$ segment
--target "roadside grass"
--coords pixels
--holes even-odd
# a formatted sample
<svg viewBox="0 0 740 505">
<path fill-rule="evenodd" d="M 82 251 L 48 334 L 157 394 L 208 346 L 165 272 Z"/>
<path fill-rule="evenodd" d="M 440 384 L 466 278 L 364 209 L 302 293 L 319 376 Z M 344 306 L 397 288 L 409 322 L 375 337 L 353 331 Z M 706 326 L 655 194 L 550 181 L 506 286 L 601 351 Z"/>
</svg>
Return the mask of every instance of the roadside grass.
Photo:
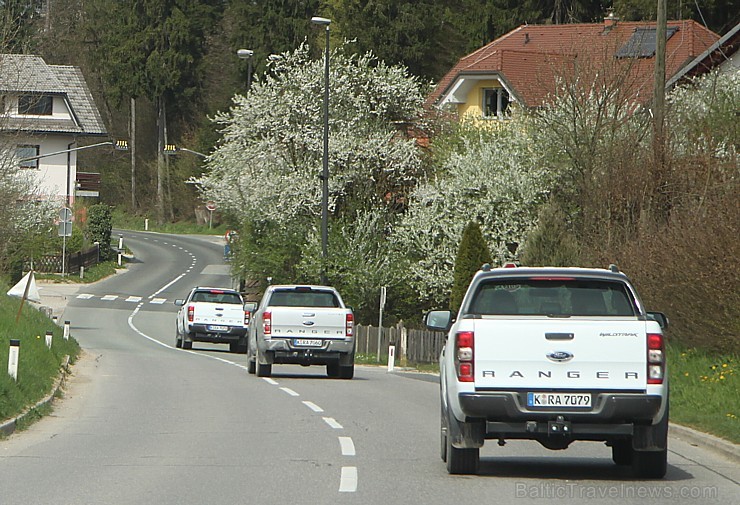
<svg viewBox="0 0 740 505">
<path fill-rule="evenodd" d="M 0 341 L 0 364 L 5 368 L 8 362 L 9 352 L 9 339 L 20 339 L 17 382 L 7 373 L 0 373 L 0 422 L 17 416 L 49 394 L 54 383 L 58 376 L 64 357 L 68 355 L 72 364 L 78 358 L 80 351 L 79 343 L 72 337 L 67 340 L 63 339 L 63 328 L 55 324 L 41 312 L 25 303 L 17 324 L 16 319 L 21 300 L 0 294 L 0 333 L 3 337 Z M 45 336 L 47 331 L 52 331 L 52 349 L 46 347 Z"/>
<path fill-rule="evenodd" d="M 726 439 L 735 443 L 740 443 L 740 357 L 736 355 L 712 353 L 699 349 L 681 347 L 672 343 L 667 349 L 671 400 L 670 420 Z"/>
<path fill-rule="evenodd" d="M 205 224 L 201 225 L 191 222 L 182 222 L 158 224 L 155 219 L 149 218 L 147 231 L 176 234 L 215 235 L 219 235 L 223 236 L 229 229 L 227 225 L 213 223 L 212 228 Z M 145 231 L 145 216 L 138 216 L 126 213 L 119 209 L 114 209 L 112 216 L 113 227 L 119 229 L 123 229 L 135 231 Z"/>
</svg>

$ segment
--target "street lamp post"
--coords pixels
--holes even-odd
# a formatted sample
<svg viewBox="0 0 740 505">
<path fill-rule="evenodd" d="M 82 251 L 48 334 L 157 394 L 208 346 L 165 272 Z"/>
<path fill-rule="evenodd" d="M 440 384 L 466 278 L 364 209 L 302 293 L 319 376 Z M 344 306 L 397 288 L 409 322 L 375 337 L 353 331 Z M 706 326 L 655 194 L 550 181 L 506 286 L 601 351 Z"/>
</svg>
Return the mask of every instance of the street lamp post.
<svg viewBox="0 0 740 505">
<path fill-rule="evenodd" d="M 238 49 L 237 54 L 240 59 L 246 59 L 248 63 L 247 82 L 247 92 L 249 92 L 251 88 L 252 70 L 252 60 L 254 53 L 254 51 L 247 49 Z"/>
<path fill-rule="evenodd" d="M 323 112 L 323 165 L 321 178 L 322 184 L 322 220 L 321 224 L 322 258 L 321 281 L 325 285 L 327 281 L 326 274 L 326 265 L 328 257 L 328 180 L 329 176 L 328 165 L 328 146 L 329 124 L 328 120 L 329 110 L 329 56 L 330 34 L 330 19 L 318 17 L 312 17 L 311 22 L 321 26 L 325 26 L 325 33 L 326 37 L 325 42 L 324 87 Z"/>
</svg>

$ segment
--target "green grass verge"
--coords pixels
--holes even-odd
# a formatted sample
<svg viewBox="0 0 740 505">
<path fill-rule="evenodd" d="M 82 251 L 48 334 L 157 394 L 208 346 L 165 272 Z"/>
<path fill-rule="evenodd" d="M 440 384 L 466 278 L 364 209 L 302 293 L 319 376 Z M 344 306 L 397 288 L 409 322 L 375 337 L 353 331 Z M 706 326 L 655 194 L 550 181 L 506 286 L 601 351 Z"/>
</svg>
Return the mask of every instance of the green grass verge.
<svg viewBox="0 0 740 505">
<path fill-rule="evenodd" d="M 212 228 L 207 224 L 200 225 L 192 222 L 182 222 L 158 224 L 154 218 L 149 218 L 147 231 L 176 234 L 217 235 L 223 236 L 229 228 L 227 225 L 213 223 Z M 112 214 L 112 220 L 114 228 L 138 231 L 145 231 L 145 216 L 139 216 L 128 214 L 116 208 Z"/>
<path fill-rule="evenodd" d="M 63 328 L 56 325 L 42 313 L 26 303 L 16 325 L 16 318 L 20 304 L 20 299 L 0 295 L 0 365 L 4 371 L 0 375 L 0 421 L 13 418 L 48 395 L 59 373 L 64 356 L 69 355 L 71 364 L 78 358 L 80 351 L 79 343 L 71 336 L 67 341 L 63 337 Z M 7 372 L 10 339 L 20 339 L 17 382 Z M 47 348 L 45 341 L 45 333 L 51 330 L 53 335 L 51 349 Z"/>
<path fill-rule="evenodd" d="M 724 355 L 696 349 L 686 349 L 674 344 L 668 346 L 667 352 L 671 393 L 671 411 L 670 416 L 672 421 L 721 437 L 736 443 L 740 443 L 740 357 L 730 354 Z"/>
<path fill-rule="evenodd" d="M 116 274 L 117 263 L 113 261 L 100 263 L 84 270 L 84 277 L 80 278 L 79 274 L 70 274 L 63 276 L 53 273 L 35 273 L 36 280 L 49 280 L 58 283 L 93 283 L 110 276 Z"/>
</svg>

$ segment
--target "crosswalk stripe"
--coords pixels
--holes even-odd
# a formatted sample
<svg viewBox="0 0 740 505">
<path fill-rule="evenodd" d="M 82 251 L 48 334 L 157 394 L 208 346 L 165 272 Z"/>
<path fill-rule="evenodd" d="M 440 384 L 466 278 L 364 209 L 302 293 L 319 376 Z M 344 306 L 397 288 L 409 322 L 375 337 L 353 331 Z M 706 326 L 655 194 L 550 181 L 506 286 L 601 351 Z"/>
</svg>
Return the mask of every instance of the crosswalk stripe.
<svg viewBox="0 0 740 505">
<path fill-rule="evenodd" d="M 135 303 L 141 301 L 142 297 L 138 296 L 130 296 L 124 301 L 129 302 L 133 302 Z"/>
<path fill-rule="evenodd" d="M 76 298 L 81 299 L 89 299 L 93 298 L 94 295 L 90 294 L 80 294 L 76 296 L 78 297 Z"/>
<path fill-rule="evenodd" d="M 119 297 L 116 295 L 106 295 L 102 297 L 101 296 L 101 300 L 106 301 L 113 301 L 117 299 Z"/>
<path fill-rule="evenodd" d="M 164 298 L 155 298 L 150 301 L 150 304 L 162 304 L 167 300 Z"/>
</svg>

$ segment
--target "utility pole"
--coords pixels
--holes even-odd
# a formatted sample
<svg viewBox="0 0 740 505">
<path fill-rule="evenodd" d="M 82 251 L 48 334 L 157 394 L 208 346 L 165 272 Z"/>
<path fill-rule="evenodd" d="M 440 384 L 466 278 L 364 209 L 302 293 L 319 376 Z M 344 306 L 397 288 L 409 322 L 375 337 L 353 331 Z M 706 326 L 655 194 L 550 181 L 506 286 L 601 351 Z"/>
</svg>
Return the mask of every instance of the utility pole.
<svg viewBox="0 0 740 505">
<path fill-rule="evenodd" d="M 666 187 L 667 181 L 665 161 L 665 126 L 664 122 L 665 112 L 665 85 L 666 81 L 665 68 L 666 40 L 666 0 L 657 0 L 656 43 L 653 112 L 653 144 L 656 191 L 658 206 L 656 210 L 662 215 L 667 208 L 667 200 Z"/>
</svg>

